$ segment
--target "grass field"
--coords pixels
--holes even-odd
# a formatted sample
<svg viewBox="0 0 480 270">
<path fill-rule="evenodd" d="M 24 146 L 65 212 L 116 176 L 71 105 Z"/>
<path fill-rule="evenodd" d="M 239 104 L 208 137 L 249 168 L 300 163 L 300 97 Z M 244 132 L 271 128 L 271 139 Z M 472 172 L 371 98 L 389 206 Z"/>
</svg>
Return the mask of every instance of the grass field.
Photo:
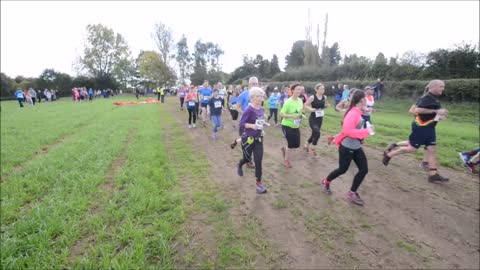
<svg viewBox="0 0 480 270">
<path fill-rule="evenodd" d="M 206 154 L 192 148 L 193 143 L 185 134 L 185 123 L 178 124 L 164 105 L 147 104 L 118 107 L 110 104 L 114 101 L 135 99 L 130 96 L 112 99 L 100 99 L 90 103 L 75 104 L 66 98 L 55 103 L 42 103 L 34 108 L 19 108 L 16 102 L 1 102 L 1 269 L 48 268 L 82 269 L 103 268 L 141 269 L 148 268 L 248 268 L 256 266 L 255 257 L 261 255 L 273 259 L 274 247 L 262 239 L 262 224 L 253 216 L 245 226 L 238 226 L 231 211 L 235 200 L 226 196 L 211 179 L 212 168 L 217 165 L 207 159 Z M 443 105 L 450 110 L 450 120 L 438 124 L 438 157 L 442 165 L 459 169 L 458 151 L 478 147 L 478 104 Z M 376 127 L 376 135 L 368 139 L 370 143 L 382 149 L 388 142 L 408 139 L 412 117 L 406 112 L 413 101 L 397 101 L 387 100 L 378 104 L 372 119 Z M 190 245 L 194 225 L 192 216 L 200 218 L 202 228 L 208 228 L 208 244 Z M 322 131 L 333 135 L 340 130 L 341 115 L 331 109 L 327 111 Z M 290 205 L 288 201 L 277 199 L 273 205 L 280 212 Z M 179 246 L 190 246 L 186 250 Z M 402 241 L 398 246 L 405 247 Z M 314 224 L 319 220 L 311 219 Z"/>
</svg>

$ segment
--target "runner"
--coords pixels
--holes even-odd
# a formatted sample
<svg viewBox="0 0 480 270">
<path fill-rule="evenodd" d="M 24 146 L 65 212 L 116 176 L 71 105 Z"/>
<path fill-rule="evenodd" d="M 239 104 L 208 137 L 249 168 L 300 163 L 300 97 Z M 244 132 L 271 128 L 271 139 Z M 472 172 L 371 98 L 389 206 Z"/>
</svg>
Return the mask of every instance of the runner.
<svg viewBox="0 0 480 270">
<path fill-rule="evenodd" d="M 321 134 L 320 133 L 321 128 L 323 120 L 324 113 L 324 109 L 330 107 L 330 104 L 328 103 L 324 94 L 325 93 L 325 89 L 323 84 L 320 83 L 315 86 L 316 93 L 309 97 L 305 105 L 306 110 L 311 112 L 309 119 L 309 125 L 312 131 L 312 133 L 306 144 L 304 145 L 304 149 L 307 153 L 311 153 L 316 156 L 316 150 L 310 147 L 311 144 L 316 146 Z"/>
<path fill-rule="evenodd" d="M 323 192 L 329 195 L 331 194 L 330 185 L 333 180 L 346 173 L 352 160 L 353 160 L 359 169 L 353 180 L 350 190 L 347 194 L 347 199 L 351 202 L 358 205 L 363 205 L 364 201 L 360 197 L 357 191 L 368 172 L 367 158 L 362 148 L 362 140 L 368 137 L 374 131 L 374 127 L 363 128 L 362 108 L 366 105 L 365 94 L 363 91 L 355 91 L 351 99 L 351 104 L 344 116 L 342 124 L 342 132 L 335 138 L 335 142 L 339 150 L 339 167 L 330 173 L 321 183 L 323 187 Z"/>
<path fill-rule="evenodd" d="M 206 127 L 207 114 L 208 115 L 210 114 L 208 106 L 209 101 L 211 98 L 213 92 L 211 88 L 209 87 L 209 83 L 206 79 L 201 89 L 197 90 L 200 96 L 201 113 L 202 117 L 202 123 L 203 127 Z"/>
<path fill-rule="evenodd" d="M 364 121 L 365 125 L 364 128 L 366 128 L 367 122 L 372 123 L 371 119 L 371 115 L 374 110 L 374 107 L 373 109 L 375 102 L 374 97 L 373 95 L 374 91 L 373 87 L 369 86 L 366 86 L 364 90 L 365 90 L 365 94 L 366 104 L 365 108 L 363 110 L 362 118 L 363 118 L 365 122 Z"/>
<path fill-rule="evenodd" d="M 239 90 L 241 90 L 241 86 L 239 85 L 232 93 L 229 97 L 228 104 L 229 104 L 229 108 L 232 118 L 233 125 L 232 123 L 233 129 L 237 128 L 236 127 L 235 124 L 238 118 L 238 111 L 236 110 L 237 102 L 238 102 Z"/>
<path fill-rule="evenodd" d="M 360 90 L 356 88 L 352 88 L 350 92 L 349 97 L 345 100 L 341 100 L 336 106 L 336 111 L 344 113 L 347 111 L 350 105 L 350 101 L 353 95 L 356 91 L 358 91 Z M 327 144 L 330 145 L 338 134 L 337 134 L 333 136 L 329 135 L 327 137 Z"/>
<path fill-rule="evenodd" d="M 246 88 L 239 96 L 237 100 L 237 104 L 236 108 L 240 115 L 242 114 L 244 110 L 248 107 L 250 101 L 248 88 L 247 90 Z M 231 150 L 235 148 L 237 144 L 241 142 L 241 136 L 243 133 L 243 128 L 239 127 L 239 137 L 234 140 L 231 145 Z M 254 77 L 250 77 L 249 82 L 249 88 L 256 87 L 258 87 L 258 78 Z"/>
<path fill-rule="evenodd" d="M 267 192 L 267 190 L 262 182 L 262 170 L 263 148 L 263 126 L 265 123 L 265 113 L 261 103 L 265 97 L 265 93 L 260 87 L 252 87 L 249 91 L 249 98 L 251 102 L 247 108 L 243 112 L 240 122 L 240 128 L 242 131 L 241 141 L 243 154 L 243 158 L 239 162 L 237 168 L 237 172 L 239 176 L 243 176 L 243 172 L 242 168 L 244 164 L 249 164 L 252 160 L 252 153 L 255 166 L 256 188 L 256 194 L 263 194 Z"/>
<path fill-rule="evenodd" d="M 186 87 L 184 89 L 183 85 L 180 85 L 179 87 L 178 96 L 179 94 L 180 106 L 180 107 L 183 112 L 183 106 L 185 98 L 185 96 L 188 91 Z"/>
<path fill-rule="evenodd" d="M 392 157 L 405 153 L 416 152 L 421 145 L 425 145 L 427 148 L 428 164 L 429 168 L 428 179 L 429 182 L 446 182 L 450 180 L 446 177 L 443 177 L 438 173 L 436 155 L 436 132 L 435 128 L 439 120 L 445 120 L 448 113 L 447 109 L 441 109 L 441 103 L 435 98 L 442 94 L 446 84 L 440 80 L 431 80 L 426 88 L 427 93 L 418 99 L 414 110 L 417 115 L 412 125 L 412 131 L 409 138 L 409 145 L 405 147 L 401 147 L 395 150 L 392 150 L 396 147 L 389 147 L 383 154 L 383 163 L 386 167 Z"/>
<path fill-rule="evenodd" d="M 292 91 L 292 95 L 284 104 L 280 112 L 280 116 L 282 117 L 282 129 L 284 134 L 287 141 L 287 146 L 281 148 L 284 160 L 284 164 L 286 168 L 291 168 L 292 166 L 288 158 L 289 149 L 294 149 L 300 147 L 300 125 L 302 117 L 303 109 L 303 102 L 299 97 L 304 89 L 304 87 L 300 84 L 295 84 L 291 86 Z"/>
<path fill-rule="evenodd" d="M 191 128 L 192 126 L 192 118 L 193 120 L 193 128 L 196 128 L 196 124 L 197 112 L 198 101 L 197 88 L 192 88 L 191 92 L 187 93 L 185 97 L 186 101 L 186 104 L 188 112 L 189 118 L 189 122 L 188 127 Z"/>
<path fill-rule="evenodd" d="M 275 126 L 278 126 L 277 114 L 278 110 L 279 100 L 280 97 L 277 86 L 273 89 L 273 93 L 270 96 L 269 101 L 268 99 L 269 109 L 270 113 L 268 117 L 267 122 L 272 118 L 272 115 L 274 118 Z"/>
<path fill-rule="evenodd" d="M 222 121 L 221 120 L 221 116 L 222 110 L 224 110 L 223 100 L 219 95 L 219 91 L 220 90 L 216 89 L 213 92 L 213 97 L 210 99 L 208 104 L 210 108 L 210 117 L 213 124 L 213 130 L 212 139 L 215 140 L 217 139 L 217 135 L 216 135 L 218 130 L 221 126 Z"/>
</svg>

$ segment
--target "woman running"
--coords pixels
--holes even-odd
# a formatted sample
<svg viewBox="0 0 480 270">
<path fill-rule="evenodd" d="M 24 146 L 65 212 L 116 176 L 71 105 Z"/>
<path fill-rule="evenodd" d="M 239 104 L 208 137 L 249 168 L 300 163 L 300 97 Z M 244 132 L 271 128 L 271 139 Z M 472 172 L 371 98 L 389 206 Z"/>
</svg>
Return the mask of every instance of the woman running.
<svg viewBox="0 0 480 270">
<path fill-rule="evenodd" d="M 304 88 L 301 84 L 295 84 L 291 86 L 292 91 L 292 96 L 287 100 L 285 102 L 280 112 L 280 117 L 282 117 L 282 129 L 284 134 L 287 141 L 287 146 L 281 148 L 282 153 L 284 160 L 284 164 L 286 168 L 291 168 L 292 166 L 288 158 L 289 149 L 294 149 L 300 147 L 300 125 L 302 117 L 303 107 L 303 101 L 299 98 Z"/>
<path fill-rule="evenodd" d="M 188 127 L 191 128 L 192 126 L 192 118 L 193 120 L 193 128 L 196 128 L 197 111 L 198 97 L 197 93 L 197 89 L 196 87 L 191 89 L 191 92 L 187 93 L 185 96 L 186 104 L 188 112 L 189 122 Z"/>
<path fill-rule="evenodd" d="M 316 146 L 318 141 L 320 137 L 320 130 L 322 125 L 324 113 L 324 109 L 330 106 L 326 99 L 325 93 L 325 89 L 323 84 L 320 83 L 315 86 L 316 93 L 310 97 L 308 99 L 305 104 L 305 109 L 311 112 L 309 119 L 309 123 L 312 133 L 310 137 L 304 147 L 304 150 L 308 153 L 313 153 L 313 155 L 317 155 L 315 149 L 311 148 L 310 145 Z"/>
<path fill-rule="evenodd" d="M 236 128 L 235 124 L 238 118 L 238 112 L 236 109 L 236 105 L 238 101 L 239 91 L 240 88 L 241 90 L 241 86 L 236 86 L 238 87 L 234 90 L 233 91 L 229 97 L 228 102 L 230 112 L 232 119 L 232 124 L 234 130 Z"/>
<path fill-rule="evenodd" d="M 344 115 L 342 126 L 342 132 L 335 138 L 335 142 L 339 149 L 339 167 L 333 171 L 322 181 L 323 191 L 330 196 L 331 192 L 330 187 L 331 182 L 339 176 L 344 174 L 348 169 L 352 160 L 353 159 L 359 170 L 355 176 L 350 190 L 347 194 L 347 199 L 351 202 L 358 205 L 363 205 L 364 201 L 360 197 L 357 191 L 368 172 L 367 158 L 362 148 L 362 141 L 369 136 L 369 133 L 374 131 L 374 127 L 363 128 L 362 108 L 366 105 L 365 94 L 363 91 L 355 91 L 351 99 L 350 107 Z"/>
<path fill-rule="evenodd" d="M 278 110 L 279 100 L 280 96 L 277 87 L 275 87 L 268 101 L 270 114 L 268 117 L 267 121 L 269 121 L 272 117 L 273 116 L 274 118 L 275 126 L 278 126 L 277 114 Z"/>
<path fill-rule="evenodd" d="M 262 171 L 263 149 L 263 126 L 265 123 L 265 113 L 261 104 L 265 97 L 265 93 L 260 87 L 252 87 L 249 91 L 250 103 L 246 109 L 243 112 L 240 122 L 240 126 L 243 130 L 241 141 L 243 157 L 239 162 L 237 168 L 237 172 L 239 176 L 243 176 L 243 172 L 242 168 L 244 164 L 251 162 L 252 156 L 252 152 L 255 165 L 256 189 L 256 194 L 262 194 L 268 192 L 262 182 Z"/>
</svg>

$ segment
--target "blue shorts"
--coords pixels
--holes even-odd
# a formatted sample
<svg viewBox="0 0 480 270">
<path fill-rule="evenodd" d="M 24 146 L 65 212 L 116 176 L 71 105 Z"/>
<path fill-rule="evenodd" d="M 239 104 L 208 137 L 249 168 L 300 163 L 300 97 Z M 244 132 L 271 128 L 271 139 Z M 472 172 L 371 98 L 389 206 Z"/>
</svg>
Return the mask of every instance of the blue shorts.
<svg viewBox="0 0 480 270">
<path fill-rule="evenodd" d="M 436 145 L 436 136 L 435 127 L 425 126 L 427 127 L 420 127 L 414 124 L 412 124 L 412 132 L 409 137 L 409 142 L 411 146 L 417 149 L 422 145 L 424 145 L 427 147 L 432 145 Z"/>
</svg>

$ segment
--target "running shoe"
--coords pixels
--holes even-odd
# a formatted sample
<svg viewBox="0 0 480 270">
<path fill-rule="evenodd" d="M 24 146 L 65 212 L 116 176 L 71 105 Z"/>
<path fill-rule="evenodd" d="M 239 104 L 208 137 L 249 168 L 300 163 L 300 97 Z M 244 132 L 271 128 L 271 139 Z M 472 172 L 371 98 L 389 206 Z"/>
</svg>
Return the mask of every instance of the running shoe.
<svg viewBox="0 0 480 270">
<path fill-rule="evenodd" d="M 429 163 L 425 161 L 422 161 L 419 165 L 419 167 L 423 169 L 424 170 L 428 171 L 429 169 Z"/>
<path fill-rule="evenodd" d="M 364 201 L 360 198 L 359 194 L 356 192 L 349 191 L 347 194 L 347 200 L 348 200 L 353 203 L 359 205 L 363 206 L 364 205 Z"/>
<path fill-rule="evenodd" d="M 196 128 L 196 124 L 193 124 L 193 128 Z"/>
<path fill-rule="evenodd" d="M 284 159 L 285 159 L 286 151 L 285 147 L 282 147 L 281 150 L 283 158 Z"/>
<path fill-rule="evenodd" d="M 284 160 L 284 166 L 288 168 L 292 168 L 292 167 L 291 163 L 287 160 Z"/>
<path fill-rule="evenodd" d="M 463 166 L 467 172 L 468 172 L 474 175 L 479 175 L 479 174 L 478 170 L 477 165 L 476 165 L 472 163 L 466 162 L 468 163 L 463 164 Z"/>
<path fill-rule="evenodd" d="M 242 177 L 243 175 L 243 171 L 240 161 L 237 166 L 237 174 Z"/>
<path fill-rule="evenodd" d="M 188 127 L 190 129 L 193 127 L 189 124 Z"/>
<path fill-rule="evenodd" d="M 254 165 L 253 161 L 249 161 L 251 162 L 247 163 L 247 167 L 253 169 L 255 168 L 255 163 Z"/>
<path fill-rule="evenodd" d="M 216 133 L 214 133 L 212 134 L 212 138 L 215 142 L 217 138 Z"/>
<path fill-rule="evenodd" d="M 330 195 L 332 194 L 332 191 L 330 189 L 330 181 L 326 180 L 328 179 L 326 178 L 322 181 L 321 186 L 322 184 L 322 190 L 325 194 Z"/>
<path fill-rule="evenodd" d="M 237 144 L 237 140 L 235 139 L 230 145 L 231 149 L 234 149 L 235 148 Z"/>
<path fill-rule="evenodd" d="M 383 156 L 383 161 L 382 161 L 385 166 L 387 166 L 391 158 L 389 156 L 388 158 L 387 151 L 384 151 Z"/>
<path fill-rule="evenodd" d="M 432 183 L 437 182 L 448 182 L 449 180 L 449 178 L 441 176 L 441 175 L 437 173 L 434 175 L 432 175 L 428 177 L 428 181 Z"/>
<path fill-rule="evenodd" d="M 467 163 L 469 160 L 469 156 L 467 154 L 463 152 L 459 152 L 459 155 L 462 161 L 462 163 Z"/>
<path fill-rule="evenodd" d="M 331 135 L 327 136 L 327 144 L 330 145 L 333 141 L 335 137 L 333 136 L 329 136 Z"/>
<path fill-rule="evenodd" d="M 390 152 L 393 150 L 393 149 L 397 147 L 397 144 L 395 143 L 391 143 L 387 146 L 387 150 L 385 151 Z"/>
<path fill-rule="evenodd" d="M 258 194 L 262 194 L 267 193 L 267 189 L 264 186 L 262 182 L 257 182 L 256 189 L 256 193 Z"/>
</svg>

